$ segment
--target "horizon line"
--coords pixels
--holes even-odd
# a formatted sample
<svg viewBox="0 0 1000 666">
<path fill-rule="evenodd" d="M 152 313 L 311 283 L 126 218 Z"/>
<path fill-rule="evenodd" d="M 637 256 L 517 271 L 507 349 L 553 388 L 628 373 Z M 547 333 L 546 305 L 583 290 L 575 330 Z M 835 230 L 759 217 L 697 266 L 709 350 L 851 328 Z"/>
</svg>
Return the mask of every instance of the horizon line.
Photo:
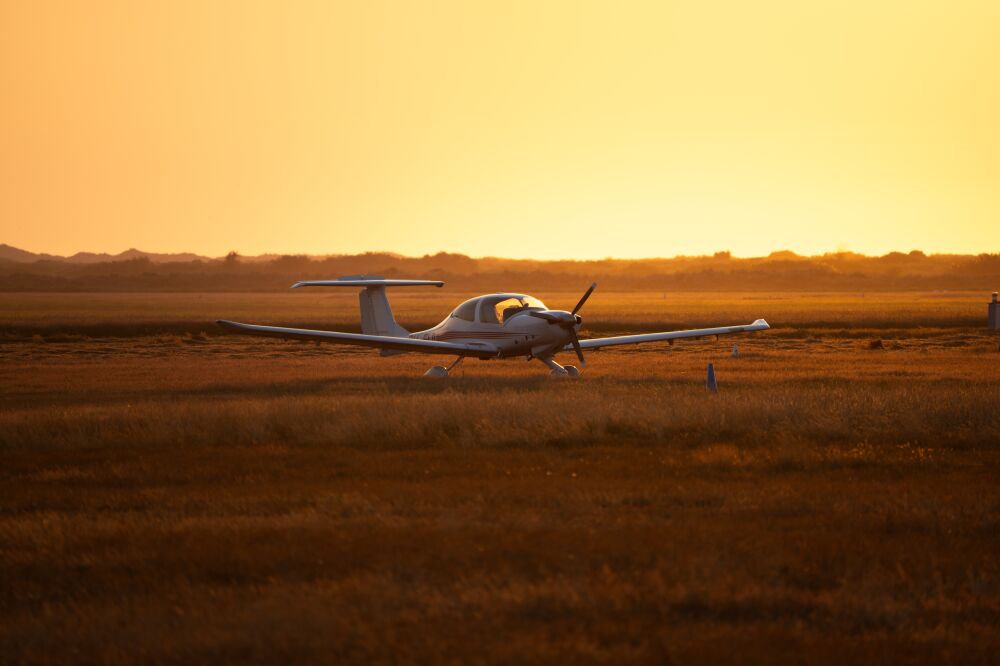
<svg viewBox="0 0 1000 666">
<path fill-rule="evenodd" d="M 685 254 L 632 257 L 608 256 L 597 258 L 585 258 L 563 257 L 556 258 L 512 257 L 497 255 L 484 255 L 476 256 L 455 251 L 441 250 L 433 253 L 407 254 L 390 250 L 367 250 L 355 252 L 333 252 L 319 253 L 267 251 L 256 254 L 242 253 L 235 249 L 220 255 L 202 254 L 192 250 L 170 251 L 142 250 L 135 247 L 129 247 L 118 252 L 79 250 L 71 254 L 58 254 L 53 252 L 35 251 L 0 242 L 0 246 L 42 258 L 47 256 L 62 259 L 69 259 L 80 255 L 103 256 L 114 258 L 130 252 L 148 255 L 192 255 L 200 259 L 223 260 L 233 252 L 239 257 L 250 259 L 270 256 L 279 257 L 301 257 L 314 258 L 353 257 L 367 255 L 387 255 L 405 259 L 418 259 L 442 255 L 461 256 L 475 260 L 499 259 L 511 261 L 555 262 L 648 261 L 678 259 L 713 258 L 727 255 L 733 259 L 762 259 L 778 255 L 792 255 L 803 258 L 816 258 L 840 255 L 851 255 L 868 258 L 878 258 L 896 254 L 907 256 L 960 256 L 970 257 L 993 254 L 994 252 L 965 253 L 957 252 L 928 252 L 920 249 L 894 250 L 880 254 L 872 254 L 846 249 L 838 249 L 817 254 L 805 254 L 789 249 L 776 249 L 767 254 L 751 255 L 740 255 L 724 249 L 702 254 Z"/>
</svg>

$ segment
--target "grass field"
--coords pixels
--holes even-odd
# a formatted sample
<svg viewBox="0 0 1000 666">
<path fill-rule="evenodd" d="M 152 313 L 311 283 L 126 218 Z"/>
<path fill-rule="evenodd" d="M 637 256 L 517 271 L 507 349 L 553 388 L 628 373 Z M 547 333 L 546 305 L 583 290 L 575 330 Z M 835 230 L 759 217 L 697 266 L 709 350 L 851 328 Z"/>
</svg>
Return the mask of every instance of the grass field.
<svg viewBox="0 0 1000 666">
<path fill-rule="evenodd" d="M 984 332 L 985 302 L 980 294 L 667 295 L 595 294 L 584 313 L 592 331 L 647 330 L 660 324 L 746 323 L 765 316 L 776 328 L 758 336 L 591 353 L 583 379 L 551 380 L 541 363 L 467 361 L 446 381 L 419 376 L 440 357 L 379 357 L 372 351 L 216 335 L 209 322 L 217 316 L 268 323 L 356 326 L 354 295 L 0 295 L 0 663 L 272 663 L 276 662 L 461 663 L 994 663 L 1000 647 L 1000 358 L 997 337 Z M 462 295 L 433 291 L 393 298 L 400 322 L 436 323 Z M 721 391 L 713 396 L 704 390 L 705 363 L 715 362 Z M 542 294 L 551 307 L 571 306 L 578 294 Z M 728 356 L 735 341 L 743 357 Z"/>
<path fill-rule="evenodd" d="M 986 323 L 986 294 L 961 292 L 848 294 L 840 293 L 791 294 L 743 293 L 606 293 L 599 289 L 586 305 L 587 328 L 595 333 L 616 330 L 638 331 L 744 323 L 763 317 L 787 335 L 810 335 L 810 329 L 852 331 L 867 329 L 904 330 L 912 337 L 914 329 L 982 329 Z M 108 293 L 0 293 L 0 335 L 13 340 L 34 334 L 47 335 L 131 336 L 166 332 L 214 334 L 216 318 L 288 325 L 334 327 L 338 330 L 359 330 L 358 300 L 354 290 L 299 289 L 281 293 L 126 294 Z M 412 331 L 432 326 L 444 319 L 457 304 L 477 294 L 428 288 L 394 290 L 390 296 L 397 320 Z M 551 308 L 572 308 L 588 285 L 582 284 L 579 292 L 565 293 L 534 292 Z"/>
</svg>

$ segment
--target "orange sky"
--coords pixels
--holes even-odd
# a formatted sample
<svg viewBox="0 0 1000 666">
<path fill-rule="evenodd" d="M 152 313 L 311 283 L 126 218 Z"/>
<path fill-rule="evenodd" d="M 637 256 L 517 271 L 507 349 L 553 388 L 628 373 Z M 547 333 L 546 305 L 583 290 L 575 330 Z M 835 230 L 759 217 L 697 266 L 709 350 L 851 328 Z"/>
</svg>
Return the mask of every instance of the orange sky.
<svg viewBox="0 0 1000 666">
<path fill-rule="evenodd" d="M 133 246 L 151 251 L 331 253 L 388 250 L 411 254 L 445 251 L 516 257 L 573 258 L 665 256 L 731 249 L 735 255 L 757 255 L 783 248 L 811 254 L 843 248 L 869 253 L 916 249 L 938 252 L 1000 252 L 1000 2 L 801 2 L 302 2 L 94 1 L 0 2 L 0 241 L 37 252 L 118 251 Z"/>
</svg>

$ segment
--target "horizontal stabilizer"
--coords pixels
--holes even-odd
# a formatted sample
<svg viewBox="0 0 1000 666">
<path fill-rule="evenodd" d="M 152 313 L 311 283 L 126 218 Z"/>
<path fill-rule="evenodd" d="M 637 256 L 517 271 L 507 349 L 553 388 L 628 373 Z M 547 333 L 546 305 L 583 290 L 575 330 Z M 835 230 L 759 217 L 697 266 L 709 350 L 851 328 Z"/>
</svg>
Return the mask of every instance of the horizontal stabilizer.
<svg viewBox="0 0 1000 666">
<path fill-rule="evenodd" d="M 422 286 L 426 285 L 440 287 L 444 285 L 443 281 L 430 280 L 386 279 L 380 276 L 372 276 L 359 275 L 355 276 L 344 276 L 334 280 L 305 280 L 296 282 L 291 288 L 312 287 L 385 287 L 408 286 Z"/>
</svg>

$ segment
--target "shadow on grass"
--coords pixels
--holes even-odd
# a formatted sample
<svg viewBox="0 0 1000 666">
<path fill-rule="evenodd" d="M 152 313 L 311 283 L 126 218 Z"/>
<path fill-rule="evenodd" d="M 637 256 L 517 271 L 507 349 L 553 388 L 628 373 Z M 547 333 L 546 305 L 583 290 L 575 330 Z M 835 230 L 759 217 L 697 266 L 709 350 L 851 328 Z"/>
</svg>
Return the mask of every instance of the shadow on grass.
<svg viewBox="0 0 1000 666">
<path fill-rule="evenodd" d="M 274 382 L 265 378 L 256 383 L 222 383 L 193 388 L 153 388 L 87 393 L 74 392 L 65 394 L 8 393 L 4 401 L 11 407 L 108 405 L 138 402 L 182 400 L 188 399 L 229 400 L 243 398 L 271 398 L 309 396 L 343 397 L 362 395 L 434 395 L 448 392 L 473 394 L 503 391 L 523 391 L 538 392 L 557 382 L 567 380 L 554 380 L 545 375 L 518 377 L 454 377 L 442 380 L 410 375 L 388 375 L 377 377 L 299 379 Z"/>
</svg>

